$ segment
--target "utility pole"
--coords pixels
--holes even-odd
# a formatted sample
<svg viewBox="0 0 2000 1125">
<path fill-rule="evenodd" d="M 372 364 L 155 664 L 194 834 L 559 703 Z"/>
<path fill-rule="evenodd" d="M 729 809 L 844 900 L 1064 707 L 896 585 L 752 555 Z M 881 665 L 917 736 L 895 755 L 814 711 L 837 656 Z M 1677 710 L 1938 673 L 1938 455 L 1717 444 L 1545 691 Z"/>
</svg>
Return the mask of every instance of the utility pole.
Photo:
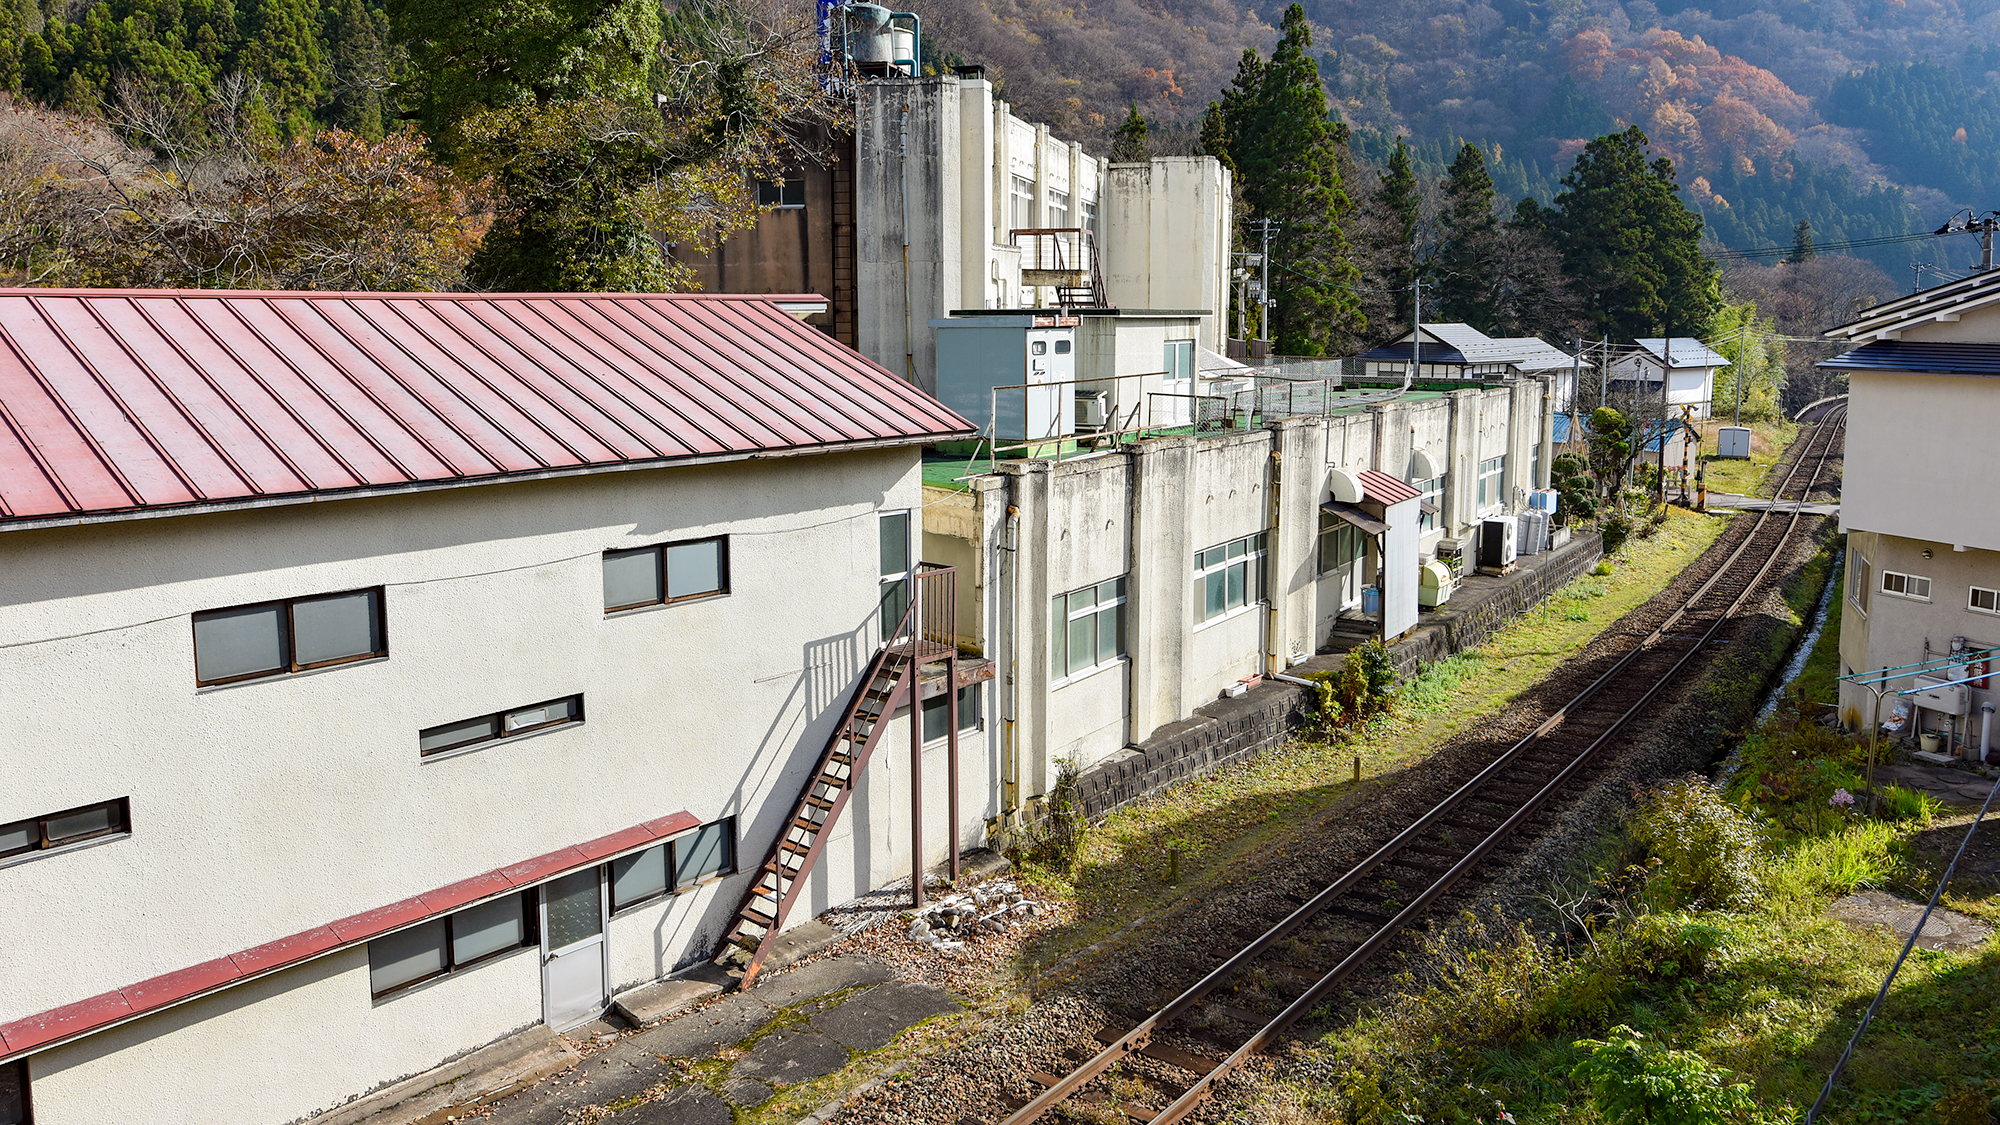
<svg viewBox="0 0 2000 1125">
<path fill-rule="evenodd" d="M 1744 372 L 1742 362 L 1748 337 L 1748 328 L 1746 327 L 1744 334 L 1739 337 L 1737 347 L 1738 352 L 1737 363 L 1732 366 L 1735 385 L 1735 404 L 1733 418 L 1733 425 L 1740 426 L 1740 413 L 1743 391 Z"/>
<path fill-rule="evenodd" d="M 1413 384 L 1420 376 L 1421 318 L 1421 279 L 1416 277 L 1413 281 L 1413 327 L 1410 379 Z"/>
<path fill-rule="evenodd" d="M 1664 356 L 1661 374 L 1662 389 L 1659 442 L 1659 451 L 1656 486 L 1657 497 L 1664 504 L 1666 493 L 1664 470 L 1666 454 L 1668 415 L 1668 391 L 1671 368 L 1671 350 L 1672 342 L 1671 325 L 1664 342 Z"/>
<path fill-rule="evenodd" d="M 1580 374 L 1581 353 L 1584 346 L 1583 340 L 1579 337 L 1575 339 L 1573 358 L 1572 380 L 1569 388 L 1571 425 L 1569 429 L 1569 439 L 1571 443 L 1579 442 L 1581 437 L 1578 427 L 1579 420 Z"/>
<path fill-rule="evenodd" d="M 1265 217 L 1260 222 L 1262 237 L 1262 248 L 1260 288 L 1260 297 L 1262 309 L 1261 336 L 1267 343 L 1267 353 L 1271 339 L 1270 326 L 1270 310 L 1272 302 L 1268 289 L 1270 254 L 1270 242 L 1273 223 L 1272 219 Z"/>
</svg>

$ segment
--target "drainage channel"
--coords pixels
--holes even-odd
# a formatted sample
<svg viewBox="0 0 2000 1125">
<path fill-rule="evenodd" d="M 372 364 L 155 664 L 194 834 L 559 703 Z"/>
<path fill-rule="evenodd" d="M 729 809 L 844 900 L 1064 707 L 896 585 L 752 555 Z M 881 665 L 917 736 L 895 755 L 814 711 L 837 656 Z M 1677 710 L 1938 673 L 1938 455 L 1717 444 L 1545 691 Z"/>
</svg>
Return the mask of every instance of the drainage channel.
<svg viewBox="0 0 2000 1125">
<path fill-rule="evenodd" d="M 1833 567 L 1807 622 L 1807 630 L 1796 643 L 1780 675 L 1775 678 L 1766 692 L 1755 715 L 1755 723 L 1762 723 L 1774 713 L 1791 684 L 1801 675 L 1826 626 L 1833 599 L 1842 586 L 1844 567 L 1844 552 L 1836 551 Z M 1728 757 L 1717 771 L 1717 782 L 1727 785 L 1740 767 L 1742 748 L 1740 744 Z"/>
</svg>

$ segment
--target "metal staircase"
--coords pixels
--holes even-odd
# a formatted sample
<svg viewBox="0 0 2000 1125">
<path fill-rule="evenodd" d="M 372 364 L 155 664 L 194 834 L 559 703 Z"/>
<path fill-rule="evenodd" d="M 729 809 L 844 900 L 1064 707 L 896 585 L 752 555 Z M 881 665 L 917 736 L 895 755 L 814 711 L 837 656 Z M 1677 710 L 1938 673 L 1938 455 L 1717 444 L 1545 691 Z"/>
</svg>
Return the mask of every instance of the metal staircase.
<svg viewBox="0 0 2000 1125">
<path fill-rule="evenodd" d="M 1025 287 L 1054 287 L 1058 305 L 1063 308 L 1100 308 L 1106 306 L 1105 289 L 1097 248 L 1089 228 L 1037 228 L 1010 230 L 1012 244 L 1020 250 L 1021 284 Z"/>
<path fill-rule="evenodd" d="M 714 962 L 721 965 L 745 959 L 740 988 L 751 986 L 802 893 L 831 832 L 897 709 L 907 704 L 920 713 L 920 670 L 926 663 L 942 660 L 956 664 L 955 568 L 923 563 L 908 581 L 908 605 L 874 656 L 846 704 L 845 709 L 720 944 Z M 891 613 L 898 598 L 884 598 Z"/>
</svg>

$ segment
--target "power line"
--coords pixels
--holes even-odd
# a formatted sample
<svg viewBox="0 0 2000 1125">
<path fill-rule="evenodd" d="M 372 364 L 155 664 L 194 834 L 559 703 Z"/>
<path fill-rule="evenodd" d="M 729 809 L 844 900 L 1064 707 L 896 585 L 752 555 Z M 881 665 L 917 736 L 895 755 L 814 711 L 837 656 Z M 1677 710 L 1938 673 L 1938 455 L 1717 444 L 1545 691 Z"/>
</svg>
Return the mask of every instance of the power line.
<svg viewBox="0 0 2000 1125">
<path fill-rule="evenodd" d="M 1933 232 L 1917 232 L 1903 235 L 1848 240 L 1826 243 L 1815 243 L 1813 248 L 1815 252 L 1868 248 L 1924 241 L 1938 236 Z M 1723 248 L 1712 255 L 1716 260 L 1729 261 L 1793 254 L 1796 248 L 1790 245 L 1735 249 Z"/>
</svg>

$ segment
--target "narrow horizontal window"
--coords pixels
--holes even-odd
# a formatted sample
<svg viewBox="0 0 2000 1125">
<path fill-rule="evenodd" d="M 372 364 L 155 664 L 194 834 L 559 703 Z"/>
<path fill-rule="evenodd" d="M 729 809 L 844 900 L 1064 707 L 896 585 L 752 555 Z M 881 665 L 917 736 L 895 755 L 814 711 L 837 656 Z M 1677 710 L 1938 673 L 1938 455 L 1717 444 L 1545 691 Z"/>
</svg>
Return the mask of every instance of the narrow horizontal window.
<svg viewBox="0 0 2000 1125">
<path fill-rule="evenodd" d="M 784 209 L 796 209 L 805 207 L 805 185 L 803 179 L 785 179 L 780 181 L 758 181 L 757 186 L 759 205 Z"/>
<path fill-rule="evenodd" d="M 728 593 L 728 557 L 726 536 L 633 549 L 605 552 L 603 564 L 603 596 L 606 613 Z"/>
<path fill-rule="evenodd" d="M 203 686 L 280 675 L 387 655 L 382 590 L 376 588 L 198 612 L 193 615 L 196 679 Z"/>
<path fill-rule="evenodd" d="M 2000 614 L 2000 591 L 1974 586 L 1970 588 L 1969 608 L 1976 611 Z"/>
<path fill-rule="evenodd" d="M 1880 590 L 1888 594 L 1920 600 L 1928 600 L 1930 596 L 1930 578 L 1891 571 L 1882 571 Z"/>
<path fill-rule="evenodd" d="M 127 797 L 0 825 L 0 860 L 35 852 L 59 848 L 98 838 L 130 834 L 129 803 Z"/>
<path fill-rule="evenodd" d="M 368 941 L 371 994 L 377 998 L 428 980 L 461 970 L 525 946 L 536 944 L 539 938 L 534 922 L 534 892 L 530 890 L 477 905 Z"/>
<path fill-rule="evenodd" d="M 572 695 L 522 708 L 440 725 L 419 731 L 420 756 L 429 756 L 544 729 L 581 723 L 584 717 L 582 695 Z"/>
</svg>

